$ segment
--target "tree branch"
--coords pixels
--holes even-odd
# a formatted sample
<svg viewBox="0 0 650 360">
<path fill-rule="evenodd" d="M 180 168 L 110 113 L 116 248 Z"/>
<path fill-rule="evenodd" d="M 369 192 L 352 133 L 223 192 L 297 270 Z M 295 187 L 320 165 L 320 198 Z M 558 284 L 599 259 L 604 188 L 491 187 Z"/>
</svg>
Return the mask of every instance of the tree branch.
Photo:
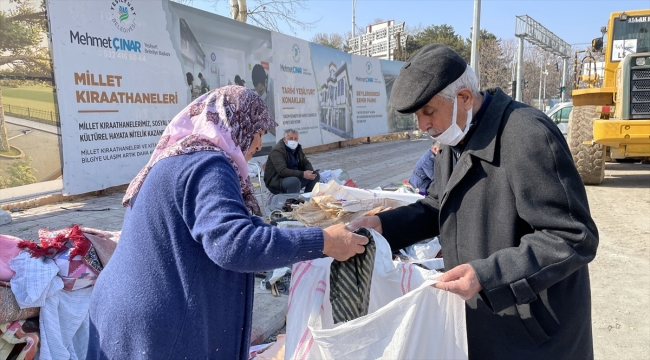
<svg viewBox="0 0 650 360">
<path fill-rule="evenodd" d="M 31 13 L 21 14 L 6 18 L 9 20 L 12 21 L 21 21 L 38 20 L 42 20 L 46 19 L 46 15 L 45 11 L 40 11 L 42 12 Z"/>
</svg>

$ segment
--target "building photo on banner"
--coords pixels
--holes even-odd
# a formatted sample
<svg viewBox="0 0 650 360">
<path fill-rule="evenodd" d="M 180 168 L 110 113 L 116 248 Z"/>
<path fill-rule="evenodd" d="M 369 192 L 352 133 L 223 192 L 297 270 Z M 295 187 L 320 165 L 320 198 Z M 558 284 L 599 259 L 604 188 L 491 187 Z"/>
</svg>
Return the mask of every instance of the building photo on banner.
<svg viewBox="0 0 650 360">
<path fill-rule="evenodd" d="M 268 75 L 273 53 L 271 32 L 227 18 L 176 3 L 170 1 L 169 5 L 172 22 L 172 39 L 179 44 L 182 61 L 182 73 L 185 80 L 188 103 L 210 90 L 229 85 L 240 85 L 256 91 L 265 101 L 272 115 L 275 116 L 273 81 Z M 271 131 L 263 139 L 263 147 L 270 149 L 275 143 L 275 131 Z"/>
<path fill-rule="evenodd" d="M 0 187 L 7 188 L 54 181 L 53 187 L 65 195 L 74 195 L 128 184 L 149 159 L 168 123 L 187 105 L 202 94 L 223 86 L 238 85 L 254 90 L 266 103 L 280 127 L 264 136 L 262 156 L 281 138 L 286 129 L 296 129 L 300 135 L 300 142 L 307 148 L 351 139 L 413 129 L 413 116 L 397 114 L 388 107 L 391 85 L 403 63 L 354 55 L 267 30 L 174 2 L 163 0 L 99 0 L 95 1 L 47 0 L 41 9 L 34 1 L 18 2 L 0 9 L 1 25 L 23 28 L 31 34 L 18 51 L 28 50 L 34 57 L 29 61 L 5 65 L 0 68 L 0 84 L 6 121 L 1 124 L 8 136 L 0 135 Z M 45 9 L 49 20 L 51 34 L 46 31 Z M 20 21 L 3 21 L 19 16 Z M 43 192 L 42 186 L 31 193 Z"/>
<path fill-rule="evenodd" d="M 311 43 L 311 54 L 317 90 L 319 94 L 319 113 L 321 129 L 324 142 L 327 143 L 351 139 L 354 134 L 352 106 L 351 66 L 352 58 L 350 54 L 321 45 Z"/>
<path fill-rule="evenodd" d="M 47 26 L 47 20 L 44 15 L 45 4 L 39 1 L 14 2 L 2 1 L 0 8 L 0 36 L 16 36 L 8 42 L 2 42 L 7 47 L 0 55 L 2 62 L 0 66 L 0 105 L 4 113 L 4 121 L 0 120 L 0 191 L 0 200 L 16 197 L 26 192 L 41 194 L 61 190 L 62 173 L 58 114 L 54 92 Z"/>
</svg>

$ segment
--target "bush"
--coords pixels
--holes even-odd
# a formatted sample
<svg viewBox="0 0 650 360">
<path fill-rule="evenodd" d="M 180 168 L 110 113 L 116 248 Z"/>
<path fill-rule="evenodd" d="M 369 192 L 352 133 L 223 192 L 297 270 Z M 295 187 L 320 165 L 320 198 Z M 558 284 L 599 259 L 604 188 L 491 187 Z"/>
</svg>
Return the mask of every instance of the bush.
<svg viewBox="0 0 650 360">
<path fill-rule="evenodd" d="M 9 179 L 5 180 L 4 178 L 0 176 L 0 188 L 8 188 L 25 185 L 32 184 L 38 182 L 37 178 L 32 174 L 38 171 L 31 167 L 32 157 L 28 155 L 25 159 L 19 160 L 14 160 L 11 165 L 7 168 L 7 172 L 9 175 Z"/>
</svg>

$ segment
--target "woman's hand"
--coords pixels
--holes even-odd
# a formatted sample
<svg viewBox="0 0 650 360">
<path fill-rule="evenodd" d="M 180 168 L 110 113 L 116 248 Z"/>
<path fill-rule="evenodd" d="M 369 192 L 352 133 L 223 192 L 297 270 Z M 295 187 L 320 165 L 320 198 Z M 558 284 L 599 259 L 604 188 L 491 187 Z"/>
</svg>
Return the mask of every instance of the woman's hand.
<svg viewBox="0 0 650 360">
<path fill-rule="evenodd" d="M 323 230 L 324 240 L 324 246 L 323 253 L 328 256 L 332 257 L 338 261 L 345 261 L 354 255 L 363 253 L 365 249 L 364 245 L 368 244 L 368 239 L 364 236 L 358 235 L 351 232 L 346 228 L 345 224 L 337 224 L 329 227 Z"/>
</svg>

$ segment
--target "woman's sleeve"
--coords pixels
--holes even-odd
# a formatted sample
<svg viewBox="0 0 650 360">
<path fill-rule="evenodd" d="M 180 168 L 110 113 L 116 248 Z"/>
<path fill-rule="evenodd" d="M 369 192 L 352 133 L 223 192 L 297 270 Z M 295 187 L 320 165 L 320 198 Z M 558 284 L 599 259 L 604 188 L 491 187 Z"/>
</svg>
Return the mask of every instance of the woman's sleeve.
<svg viewBox="0 0 650 360">
<path fill-rule="evenodd" d="M 238 176 L 233 167 L 224 157 L 215 156 L 191 173 L 187 179 L 183 196 L 183 216 L 194 239 L 202 244 L 206 253 L 216 264 L 225 269 L 240 272 L 252 272 L 283 267 L 298 262 L 322 257 L 323 241 L 323 231 L 319 228 L 291 229 L 279 229 L 266 224 L 259 218 L 251 215 L 244 204 L 240 189 Z"/>
</svg>

